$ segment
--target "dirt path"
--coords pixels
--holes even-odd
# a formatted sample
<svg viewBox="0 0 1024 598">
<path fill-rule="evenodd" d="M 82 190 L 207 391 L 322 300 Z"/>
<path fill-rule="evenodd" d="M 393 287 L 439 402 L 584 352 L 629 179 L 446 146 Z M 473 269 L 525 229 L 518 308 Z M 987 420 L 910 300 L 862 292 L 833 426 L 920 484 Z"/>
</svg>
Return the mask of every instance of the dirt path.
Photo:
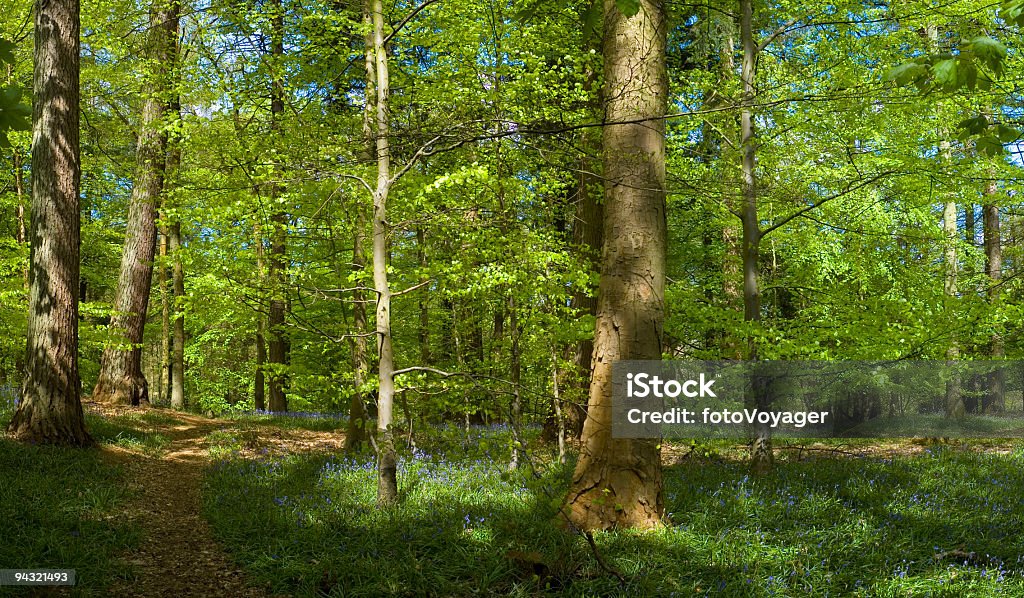
<svg viewBox="0 0 1024 598">
<path fill-rule="evenodd" d="M 119 581 L 110 591 L 111 596 L 180 597 L 268 597 L 264 589 L 248 586 L 242 572 L 214 539 L 209 526 L 201 514 L 201 482 L 208 458 L 203 439 L 211 432 L 226 426 L 223 422 L 161 409 L 146 410 L 171 416 L 181 423 L 156 426 L 160 433 L 171 440 L 162 454 L 150 456 L 115 446 L 104 445 L 102 450 L 110 461 L 125 467 L 132 493 L 124 514 L 143 531 L 140 546 L 123 557 L 134 566 L 135 578 Z M 106 411 L 94 406 L 93 411 Z"/>
</svg>

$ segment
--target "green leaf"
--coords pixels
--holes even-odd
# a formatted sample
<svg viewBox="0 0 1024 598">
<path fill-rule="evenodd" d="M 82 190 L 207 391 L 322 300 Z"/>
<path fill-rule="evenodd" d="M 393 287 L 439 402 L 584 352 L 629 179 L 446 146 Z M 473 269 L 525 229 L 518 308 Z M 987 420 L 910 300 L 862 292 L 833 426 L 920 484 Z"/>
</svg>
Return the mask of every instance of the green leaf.
<svg viewBox="0 0 1024 598">
<path fill-rule="evenodd" d="M 900 86 L 905 86 L 913 82 L 923 76 L 927 71 L 925 66 L 916 62 L 907 62 L 892 68 L 883 77 L 883 81 L 890 81 Z"/>
<path fill-rule="evenodd" d="M 996 138 L 1002 143 L 1009 143 L 1017 141 L 1021 135 L 1020 131 L 1012 127 L 1000 123 L 996 128 Z"/>
<path fill-rule="evenodd" d="M 999 155 L 1003 152 L 1003 146 L 998 139 L 992 136 L 981 136 L 976 141 L 976 147 L 978 151 L 988 156 L 993 157 Z"/>
<path fill-rule="evenodd" d="M 621 13 L 628 18 L 636 15 L 640 9 L 640 0 L 615 0 L 615 4 Z"/>
<path fill-rule="evenodd" d="M 14 52 L 16 45 L 8 40 L 0 38 L 0 63 L 14 64 Z"/>
<path fill-rule="evenodd" d="M 932 77 L 938 86 L 948 90 L 956 88 L 958 83 L 957 62 L 954 58 L 940 59 L 932 65 L 931 70 Z"/>
<path fill-rule="evenodd" d="M 969 42 L 969 47 L 972 53 L 980 59 L 991 70 L 998 75 L 1001 73 L 1003 63 L 1007 56 L 1007 49 L 1002 43 L 988 36 L 977 36 Z"/>
</svg>

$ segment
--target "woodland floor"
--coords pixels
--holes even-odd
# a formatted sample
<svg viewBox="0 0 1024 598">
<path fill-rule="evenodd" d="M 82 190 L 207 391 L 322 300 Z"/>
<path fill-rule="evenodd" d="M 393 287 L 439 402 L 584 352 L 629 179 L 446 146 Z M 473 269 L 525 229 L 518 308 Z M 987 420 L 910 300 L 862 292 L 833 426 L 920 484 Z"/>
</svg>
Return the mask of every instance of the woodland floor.
<svg viewBox="0 0 1024 598">
<path fill-rule="evenodd" d="M 149 431 L 160 434 L 166 440 L 157 451 L 141 451 L 116 445 L 101 444 L 104 458 L 126 470 L 130 498 L 123 515 L 141 529 L 143 535 L 139 546 L 122 557 L 133 566 L 134 577 L 116 582 L 109 595 L 132 597 L 229 596 L 246 597 L 271 596 L 264 589 L 248 585 L 241 570 L 213 537 L 209 526 L 202 515 L 201 486 L 204 472 L 210 463 L 207 437 L 214 432 L 234 432 L 238 430 L 237 422 L 229 422 L 157 408 L 150 408 L 145 412 L 159 415 Z M 247 450 L 254 450 L 258 446 L 280 453 L 331 449 L 333 445 L 341 446 L 344 438 L 340 434 L 302 430 L 282 430 L 271 427 L 247 427 Z M 87 411 L 106 417 L 120 417 L 139 413 L 138 409 L 105 406 L 87 402 Z"/>
</svg>

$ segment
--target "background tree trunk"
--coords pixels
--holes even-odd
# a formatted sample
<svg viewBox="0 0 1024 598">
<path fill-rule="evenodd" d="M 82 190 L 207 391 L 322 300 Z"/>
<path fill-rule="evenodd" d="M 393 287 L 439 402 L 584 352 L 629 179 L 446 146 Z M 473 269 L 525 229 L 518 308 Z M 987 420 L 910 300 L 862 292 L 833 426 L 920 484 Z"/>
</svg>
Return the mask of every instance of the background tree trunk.
<svg viewBox="0 0 1024 598">
<path fill-rule="evenodd" d="M 606 122 L 643 121 L 627 124 L 611 124 L 604 126 L 602 143 L 605 184 L 604 242 L 594 346 L 594 366 L 587 417 L 583 430 L 581 451 L 565 506 L 572 524 L 584 530 L 618 527 L 651 527 L 660 524 L 664 509 L 659 444 L 651 439 L 618 439 L 612 437 L 612 363 L 623 359 L 656 360 L 661 358 L 667 235 L 665 195 L 665 115 L 667 96 L 665 5 L 659 0 L 641 0 L 639 12 L 630 18 L 621 13 L 614 0 L 605 0 L 603 42 Z"/>
<path fill-rule="evenodd" d="M 35 48 L 32 159 L 32 215 L 29 237 L 31 245 L 26 364 L 21 400 L 7 431 L 17 439 L 29 442 L 84 446 L 93 443 L 85 428 L 80 398 L 81 388 L 78 367 L 78 312 L 80 220 L 79 191 L 81 171 L 79 143 L 79 0 L 38 0 L 35 6 Z"/>
<path fill-rule="evenodd" d="M 269 265 L 269 276 L 271 283 L 271 296 L 269 314 L 269 344 L 268 359 L 271 371 L 269 378 L 270 410 L 274 412 L 284 412 L 288 410 L 286 391 L 289 346 L 286 327 L 287 302 L 286 298 L 287 240 L 287 213 L 276 200 L 284 189 L 276 181 L 271 184 L 271 241 Z M 280 134 L 280 123 L 284 110 L 283 58 L 284 54 L 284 10 L 281 0 L 271 0 L 272 71 L 274 75 L 271 93 L 271 128 L 276 134 Z M 279 174 L 281 169 L 274 169 Z"/>
<path fill-rule="evenodd" d="M 391 184 L 388 100 L 389 88 L 388 60 L 384 39 L 383 0 L 372 0 L 373 49 L 375 60 L 376 117 L 375 124 L 377 184 L 374 194 L 373 217 L 373 276 L 376 295 L 376 326 L 378 346 L 378 376 L 379 380 L 377 434 L 378 474 L 378 504 L 385 507 L 398 501 L 397 475 L 397 459 L 391 426 L 395 392 L 394 379 L 394 359 L 391 330 L 391 298 L 387 270 L 387 202 Z"/>
<path fill-rule="evenodd" d="M 986 202 L 983 207 L 983 241 L 986 258 L 985 269 L 990 282 L 987 293 L 988 299 L 993 308 L 998 309 L 1001 288 L 1000 283 L 1002 276 L 1002 259 L 999 209 L 996 203 L 997 184 L 993 181 L 987 185 L 985 196 Z M 1005 410 L 1005 370 L 999 369 L 988 375 L 986 392 L 982 399 L 982 413 L 998 413 Z M 1004 343 L 998 324 L 990 339 L 989 354 L 993 360 L 1001 360 L 1004 356 Z"/>
<path fill-rule="evenodd" d="M 744 321 L 757 323 L 761 322 L 761 297 L 759 285 L 759 257 L 761 233 L 758 217 L 758 194 L 756 174 L 756 141 L 752 110 L 756 97 L 755 84 L 758 48 L 753 35 L 753 0 L 740 0 L 740 30 L 742 50 L 741 76 L 743 88 L 740 128 L 742 155 L 742 202 L 741 215 L 742 229 L 741 252 L 742 256 Z M 763 473 L 773 466 L 773 455 L 770 426 L 755 424 L 754 435 L 751 445 L 751 466 L 754 472 Z M 755 371 L 755 380 L 748 388 L 747 404 L 763 410 L 768 408 L 767 385 L 757 377 Z M 747 338 L 747 359 L 754 363 L 760 358 L 755 335 Z"/>
<path fill-rule="evenodd" d="M 168 111 L 168 66 L 173 63 L 177 40 L 177 3 L 155 0 L 150 11 L 149 55 L 151 72 L 147 75 L 140 131 L 138 139 L 136 176 L 130 202 L 125 241 L 110 326 L 113 335 L 103 353 L 99 375 L 93 394 L 94 401 L 131 405 L 148 404 L 148 385 L 141 367 L 142 343 L 150 292 L 156 239 L 156 210 L 163 190 L 166 162 L 167 136 L 164 119 Z"/>
</svg>

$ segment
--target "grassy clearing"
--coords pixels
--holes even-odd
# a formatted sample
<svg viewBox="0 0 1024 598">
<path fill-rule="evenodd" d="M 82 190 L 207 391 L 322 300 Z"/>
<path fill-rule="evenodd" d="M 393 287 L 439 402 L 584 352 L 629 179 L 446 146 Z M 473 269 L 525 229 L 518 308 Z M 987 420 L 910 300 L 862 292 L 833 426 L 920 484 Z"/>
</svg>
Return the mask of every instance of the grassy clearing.
<svg viewBox="0 0 1024 598">
<path fill-rule="evenodd" d="M 138 542 L 139 531 L 126 524 L 119 513 L 125 498 L 123 471 L 103 462 L 99 451 L 22 445 L 0 436 L 0 520 L 3 524 L 0 546 L 0 568 L 71 568 L 77 571 L 76 595 L 106 596 L 106 589 L 116 576 L 130 573 L 128 565 L 118 560 L 120 554 Z M 33 595 L 31 588 L 0 587 L 0 595 Z M 0 415 L 0 430 L 9 422 L 11 410 L 4 410 Z"/>
<path fill-rule="evenodd" d="M 97 442 L 106 443 L 141 452 L 150 456 L 160 456 L 170 442 L 168 437 L 156 431 L 157 426 L 179 424 L 181 420 L 159 413 L 135 413 L 113 416 L 102 416 L 98 414 L 86 412 L 86 428 Z"/>
<path fill-rule="evenodd" d="M 217 533 L 260 582 L 298 596 L 449 595 L 534 595 L 540 591 L 565 595 L 886 596 L 1024 596 L 1024 536 L 1018 533 L 1024 514 L 1024 452 L 995 456 L 936 445 L 919 455 L 895 458 L 827 459 L 780 463 L 776 474 L 752 480 L 741 463 L 700 457 L 666 470 L 666 504 L 674 525 L 652 533 L 600 533 L 595 538 L 604 558 L 628 578 L 624 586 L 601 571 L 584 541 L 551 526 L 570 468 L 552 466 L 537 477 L 506 473 L 508 438 L 500 429 L 461 442 L 450 429 L 401 459 L 402 505 L 383 513 L 374 507 L 375 476 L 372 458 L 348 459 L 331 455 L 307 455 L 247 460 L 229 455 L 214 466 L 205 485 L 205 510 Z"/>
</svg>

